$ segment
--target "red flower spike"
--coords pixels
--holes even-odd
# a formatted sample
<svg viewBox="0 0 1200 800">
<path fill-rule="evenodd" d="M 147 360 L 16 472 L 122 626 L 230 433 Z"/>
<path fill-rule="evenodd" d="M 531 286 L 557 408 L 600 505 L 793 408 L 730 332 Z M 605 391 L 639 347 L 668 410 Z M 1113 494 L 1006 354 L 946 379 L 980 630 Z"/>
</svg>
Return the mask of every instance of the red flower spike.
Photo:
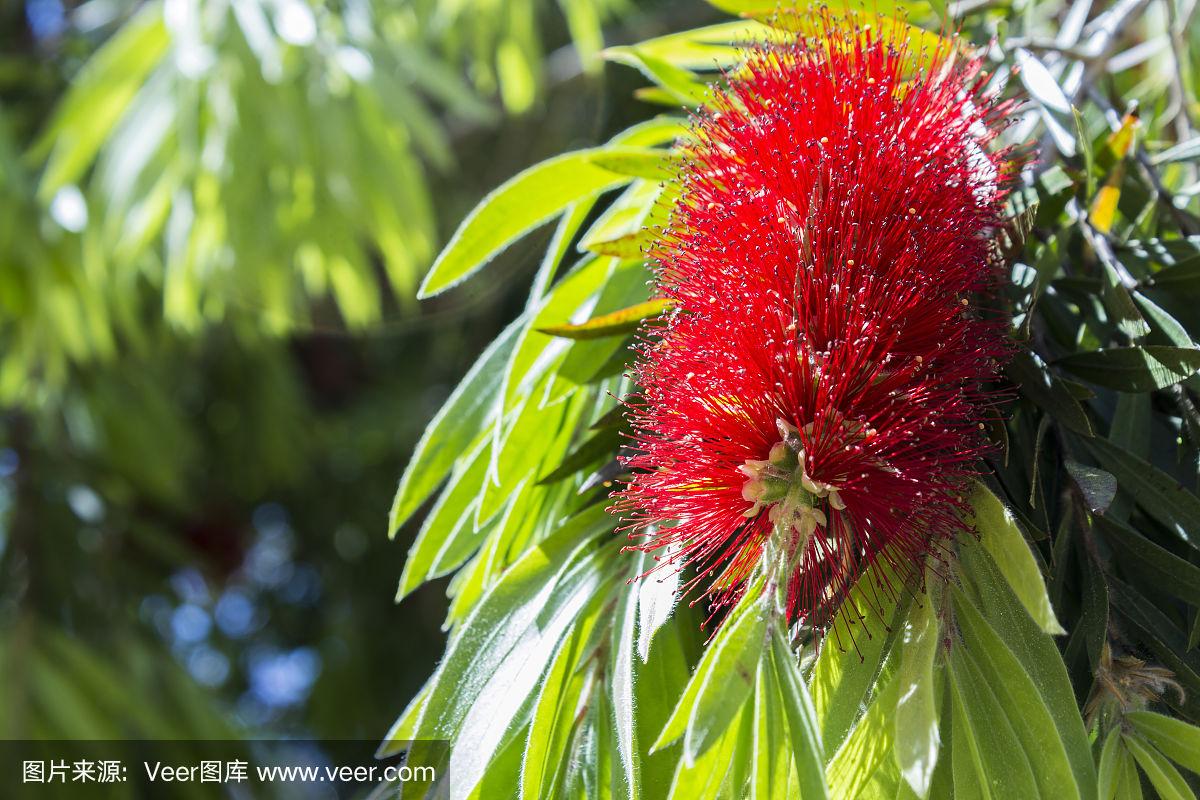
<svg viewBox="0 0 1200 800">
<path fill-rule="evenodd" d="M 988 149 L 1012 105 L 984 94 L 981 64 L 945 50 L 912 77 L 913 54 L 869 28 L 840 28 L 826 17 L 818 32 L 793 43 L 751 50 L 747 68 L 714 98 L 713 111 L 696 120 L 681 177 L 682 193 L 654 256 L 658 292 L 677 307 L 638 347 L 638 394 L 628 400 L 635 439 L 624 462 L 634 473 L 616 500 L 638 549 L 657 554 L 659 568 L 692 565 L 718 607 L 736 599 L 763 558 L 786 558 L 788 619 L 824 626 L 853 583 L 880 557 L 904 578 L 921 573 L 924 556 L 963 528 L 964 495 L 987 446 L 983 423 L 1004 394 L 990 388 L 1007 354 L 1004 322 L 973 309 L 969 298 L 988 294 L 996 278 L 989 262 L 989 240 L 999 226 L 1014 155 Z"/>
</svg>

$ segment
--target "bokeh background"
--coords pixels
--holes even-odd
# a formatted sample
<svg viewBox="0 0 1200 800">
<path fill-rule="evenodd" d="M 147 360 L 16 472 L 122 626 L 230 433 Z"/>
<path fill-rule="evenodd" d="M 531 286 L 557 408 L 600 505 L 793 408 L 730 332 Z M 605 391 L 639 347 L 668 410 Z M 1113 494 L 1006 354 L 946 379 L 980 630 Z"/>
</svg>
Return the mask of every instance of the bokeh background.
<svg viewBox="0 0 1200 800">
<path fill-rule="evenodd" d="M 656 111 L 632 98 L 643 81 L 632 69 L 604 64 L 599 49 L 720 19 L 719 11 L 691 0 L 166 0 L 162 2 L 3 0 L 0 11 L 0 738 L 380 738 L 431 670 L 443 647 L 444 583 L 433 583 L 396 606 L 395 585 L 419 518 L 388 541 L 385 521 L 397 478 L 424 425 L 482 348 L 519 309 L 545 238 L 536 235 L 508 252 L 484 280 L 420 305 L 412 299 L 419 277 L 460 219 L 486 191 L 524 167 L 563 150 L 595 143 Z"/>
</svg>

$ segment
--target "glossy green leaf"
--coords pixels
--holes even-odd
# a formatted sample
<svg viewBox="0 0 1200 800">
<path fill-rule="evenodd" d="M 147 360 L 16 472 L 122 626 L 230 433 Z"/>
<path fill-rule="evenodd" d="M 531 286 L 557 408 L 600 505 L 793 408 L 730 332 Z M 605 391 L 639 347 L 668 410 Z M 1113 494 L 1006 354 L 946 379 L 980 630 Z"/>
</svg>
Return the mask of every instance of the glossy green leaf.
<svg viewBox="0 0 1200 800">
<path fill-rule="evenodd" d="M 977 483 L 970 500 L 977 532 L 984 547 L 991 555 L 995 563 L 1024 607 L 1043 630 L 1052 635 L 1059 635 L 1065 633 L 1054 614 L 1044 580 L 1030 549 L 1011 512 L 986 486 Z"/>
<path fill-rule="evenodd" d="M 1135 734 L 1123 736 L 1124 742 L 1142 770 L 1146 774 L 1161 800 L 1194 800 L 1196 796 L 1177 769 L 1155 748 Z"/>
<path fill-rule="evenodd" d="M 1040 796 L 1048 798 L 1078 798 L 1082 796 L 1073 776 L 1070 762 L 1053 718 L 1032 678 L 1005 642 L 957 587 L 951 586 L 954 606 L 962 637 L 962 645 L 969 651 L 983 679 L 993 691 L 1005 712 L 1031 768 Z"/>
<path fill-rule="evenodd" d="M 1087 441 L 1087 446 L 1103 467 L 1117 478 L 1119 486 L 1128 493 L 1153 517 L 1186 542 L 1199 549 L 1200 544 L 1193 539 L 1195 532 L 1200 531 L 1200 498 L 1186 489 L 1170 476 L 1147 461 L 1103 439 L 1096 438 Z"/>
<path fill-rule="evenodd" d="M 594 152 L 591 156 L 591 162 L 613 173 L 653 182 L 662 182 L 675 180 L 678 176 L 679 160 L 670 150 L 652 148 L 610 147 Z"/>
<path fill-rule="evenodd" d="M 786 795 L 791 771 L 791 749 L 788 744 L 788 734 L 782 700 L 769 657 L 760 660 L 757 668 L 753 701 L 753 725 L 751 790 L 750 795 L 751 800 L 769 800 Z"/>
<path fill-rule="evenodd" d="M 1121 781 L 1119 772 L 1122 767 L 1122 762 L 1120 755 L 1122 748 L 1120 727 L 1114 727 L 1108 733 L 1103 743 L 1098 764 L 1098 774 L 1099 800 L 1115 800 Z"/>
<path fill-rule="evenodd" d="M 965 539 L 959 539 L 960 573 L 972 602 L 1028 675 L 1049 712 L 1065 750 L 1075 782 L 1084 798 L 1093 796 L 1096 790 L 1095 768 L 1083 722 L 1062 656 L 1054 642 L 1029 615 L 986 550 Z"/>
<path fill-rule="evenodd" d="M 885 764 L 897 744 L 895 720 L 899 686 L 896 675 L 881 680 L 875 695 L 863 716 L 858 721 L 828 764 L 826 775 L 831 797 L 858 797 L 880 767 Z"/>
<path fill-rule="evenodd" d="M 910 607 L 909 613 L 896 645 L 899 662 L 898 674 L 895 679 L 897 702 L 895 713 L 895 758 L 904 780 L 919 797 L 927 797 L 940 748 L 939 715 L 937 707 L 938 688 L 934 674 L 934 659 L 941 641 L 940 627 L 935 608 L 938 596 L 927 593 L 917 597 Z M 927 580 L 926 587 L 933 587 L 933 581 Z"/>
<path fill-rule="evenodd" d="M 1152 578 L 1154 587 L 1200 608 L 1200 568 L 1159 546 L 1128 526 L 1099 515 L 1094 521 L 1120 557 L 1120 563 L 1124 563 L 1125 558 L 1131 559 Z"/>
<path fill-rule="evenodd" d="M 1063 465 L 1083 494 L 1089 509 L 1093 513 L 1103 513 L 1108 510 L 1116 494 L 1118 486 L 1115 476 L 1103 470 L 1067 459 Z"/>
<path fill-rule="evenodd" d="M 824 637 L 810 680 L 811 697 L 826 757 L 832 757 L 851 728 L 869 691 L 879 672 L 898 610 L 897 589 L 887 590 L 877 571 L 886 568 L 882 558 L 857 581 Z M 888 585 L 895 586 L 896 577 L 890 576 Z"/>
<path fill-rule="evenodd" d="M 1200 349 L 1152 345 L 1141 347 L 1120 347 L 1073 354 L 1057 360 L 1053 364 L 1095 384 L 1123 391 L 1146 392 L 1165 388 L 1188 378 L 1200 370 Z"/>
<path fill-rule="evenodd" d="M 828 800 L 829 795 L 824 776 L 824 749 L 816 715 L 808 690 L 804 684 L 795 656 L 787 641 L 787 633 L 776 628 L 772 633 L 770 658 L 783 701 L 788 724 L 793 763 L 797 773 L 799 793 L 805 800 Z"/>
<path fill-rule="evenodd" d="M 947 663 L 953 699 L 962 711 L 963 732 L 968 731 L 980 782 L 990 795 L 999 798 L 1041 798 L 1030 763 L 1002 705 L 966 647 L 952 647 Z M 960 729 L 956 723 L 954 731 L 957 745 Z"/>
<path fill-rule="evenodd" d="M 1161 752 L 1173 761 L 1195 773 L 1200 775 L 1200 728 L 1187 722 L 1150 711 L 1134 711 L 1126 714 L 1124 719 Z"/>
<path fill-rule="evenodd" d="M 572 203 L 629 182 L 630 176 L 616 174 L 595 164 L 593 158 L 599 150 L 583 150 L 552 158 L 523 171 L 484 198 L 461 224 L 426 276 L 418 294 L 420 298 L 432 297 L 462 282 L 488 263 L 494 256 L 522 235 L 560 214 Z"/>
</svg>

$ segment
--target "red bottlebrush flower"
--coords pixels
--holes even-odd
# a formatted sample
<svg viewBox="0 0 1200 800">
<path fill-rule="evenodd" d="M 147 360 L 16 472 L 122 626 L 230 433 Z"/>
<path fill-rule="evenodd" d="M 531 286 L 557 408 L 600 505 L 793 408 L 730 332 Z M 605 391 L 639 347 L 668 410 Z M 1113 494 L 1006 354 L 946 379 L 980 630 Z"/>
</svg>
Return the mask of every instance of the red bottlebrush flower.
<svg viewBox="0 0 1200 800">
<path fill-rule="evenodd" d="M 914 57 L 885 33 L 840 27 L 826 19 L 819 32 L 791 44 L 759 47 L 694 128 L 681 177 L 681 195 L 654 256 L 658 292 L 676 303 L 675 310 L 641 346 L 636 371 L 641 392 L 628 401 L 636 439 L 625 462 L 634 474 L 616 501 L 642 551 L 655 552 L 661 566 L 693 564 L 719 604 L 735 598 L 766 551 L 787 557 L 789 618 L 820 626 L 865 568 L 885 557 L 904 575 L 920 569 L 925 554 L 962 528 L 963 495 L 987 445 L 983 422 L 1001 396 L 989 388 L 1006 353 L 1003 321 L 982 315 L 970 302 L 994 285 L 988 242 L 1000 224 L 1013 155 L 988 149 L 1011 106 L 983 93 L 981 63 L 944 50 L 913 76 Z"/>
</svg>

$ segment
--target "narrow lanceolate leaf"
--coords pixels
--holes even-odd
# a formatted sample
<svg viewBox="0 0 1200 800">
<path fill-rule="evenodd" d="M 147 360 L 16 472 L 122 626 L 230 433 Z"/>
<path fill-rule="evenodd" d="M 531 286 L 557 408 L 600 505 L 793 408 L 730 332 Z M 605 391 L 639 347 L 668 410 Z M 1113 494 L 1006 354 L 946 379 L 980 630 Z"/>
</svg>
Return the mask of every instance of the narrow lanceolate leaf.
<svg viewBox="0 0 1200 800">
<path fill-rule="evenodd" d="M 1002 705 L 966 647 L 951 647 L 947 663 L 953 699 L 964 723 L 961 727 L 957 716 L 954 727 L 955 749 L 960 745 L 960 734 L 967 733 L 964 739 L 974 756 L 978 784 L 988 793 L 983 795 L 998 798 L 1042 798 L 1029 761 Z"/>
<path fill-rule="evenodd" d="M 434 296 L 458 284 L 488 263 L 494 256 L 522 235 L 560 214 L 572 203 L 629 182 L 631 176 L 618 174 L 597 165 L 593 159 L 599 150 L 583 150 L 552 158 L 523 171 L 484 198 L 461 224 L 428 273 L 418 293 L 420 299 Z"/>
<path fill-rule="evenodd" d="M 791 753 L 782 700 L 769 657 L 760 660 L 757 671 L 754 698 L 752 756 L 750 800 L 773 800 L 786 795 L 791 767 Z"/>
<path fill-rule="evenodd" d="M 971 499 L 977 531 L 983 544 L 1023 605 L 1039 626 L 1049 634 L 1058 635 L 1065 633 L 1054 614 L 1042 575 L 1025 540 L 1012 514 L 996 496 L 982 484 L 977 484 Z"/>
<path fill-rule="evenodd" d="M 827 758 L 832 757 L 851 728 L 882 664 L 898 603 L 894 592 L 890 594 L 878 590 L 879 571 L 887 568 L 880 560 L 855 585 L 824 638 L 810 681 L 811 694 L 816 718 Z M 895 580 L 894 576 L 888 576 L 888 582 Z"/>
<path fill-rule="evenodd" d="M 1122 391 L 1147 392 L 1165 388 L 1188 378 L 1200 370 L 1200 349 L 1163 346 L 1113 348 L 1073 354 L 1057 360 L 1056 365 L 1092 383 Z"/>
<path fill-rule="evenodd" d="M 937 597 L 927 593 L 913 602 L 898 642 L 899 670 L 895 680 L 897 687 L 897 703 L 895 713 L 895 757 L 904 779 L 919 797 L 927 797 L 939 753 L 940 742 L 938 709 L 936 700 L 938 693 L 934 672 L 934 659 L 940 639 L 940 627 L 935 608 Z M 932 581 L 927 581 L 927 586 L 933 587 Z"/>
<path fill-rule="evenodd" d="M 1099 800 L 1115 800 L 1121 777 L 1119 773 L 1122 764 L 1120 753 L 1123 748 L 1119 727 L 1114 727 L 1108 734 L 1104 741 L 1098 765 L 1098 774 Z"/>
<path fill-rule="evenodd" d="M 1124 736 L 1124 742 L 1158 794 L 1161 800 L 1195 800 L 1196 796 L 1177 769 L 1155 748 L 1137 735 L 1133 734 Z"/>
<path fill-rule="evenodd" d="M 402 599 L 428 580 L 445 574 L 462 564 L 478 544 L 479 538 L 474 523 L 474 511 L 480 488 L 486 476 L 489 440 L 482 436 L 473 450 L 464 457 L 463 464 L 451 478 L 448 485 L 426 517 L 408 554 L 397 591 L 397 602 Z"/>
<path fill-rule="evenodd" d="M 1155 155 L 1152 160 L 1155 165 L 1167 164 L 1180 161 L 1187 161 L 1200 159 L 1200 137 L 1193 137 Z"/>
<path fill-rule="evenodd" d="M 537 328 L 540 333 L 571 339 L 590 339 L 614 336 L 624 336 L 637 330 L 644 321 L 660 316 L 675 306 L 672 300 L 660 298 L 641 303 L 613 312 L 594 317 L 582 323 L 557 325 Z"/>
<path fill-rule="evenodd" d="M 1147 461 L 1108 441 L 1098 438 L 1089 440 L 1085 443 L 1103 467 L 1115 476 L 1120 487 L 1139 503 L 1145 511 L 1193 547 L 1200 549 L 1200 543 L 1195 538 L 1200 530 L 1200 499 L 1173 478 Z"/>
<path fill-rule="evenodd" d="M 874 775 L 887 761 L 897 742 L 895 738 L 896 730 L 893 723 L 897 702 L 898 682 L 893 674 L 884 680 L 867 710 L 829 763 L 826 774 L 831 796 L 838 798 L 858 797 Z"/>
<path fill-rule="evenodd" d="M 524 750 L 521 778 L 521 797 L 530 800 L 555 797 L 556 777 L 577 723 L 577 712 L 581 694 L 586 690 L 590 675 L 577 667 L 584 659 L 590 633 L 597 621 L 597 617 L 590 617 L 581 624 L 575 625 L 554 657 L 543 681 L 533 710 L 528 737 Z"/>
<path fill-rule="evenodd" d="M 659 750 L 683 736 L 685 757 L 691 764 L 723 735 L 745 702 L 753 685 L 756 666 L 763 652 L 767 622 L 760 593 L 747 592 L 747 600 L 733 612 L 734 616 L 725 622 L 706 650 L 674 711 L 651 750 Z"/>
<path fill-rule="evenodd" d="M 1121 558 L 1122 564 L 1127 557 L 1153 579 L 1153 584 L 1155 588 L 1200 608 L 1200 568 L 1159 546 L 1123 523 L 1098 515 L 1094 520 L 1104 535 L 1105 539 Z"/>
<path fill-rule="evenodd" d="M 613 173 L 656 182 L 673 180 L 677 175 L 679 160 L 671 151 L 653 148 L 619 147 L 611 147 L 595 151 L 591 157 L 591 162 Z"/>
<path fill-rule="evenodd" d="M 389 517 L 389 535 L 394 536 L 399 528 L 435 490 L 486 424 L 497 405 L 497 393 L 503 378 L 505 367 L 524 323 L 519 319 L 513 323 L 487 348 L 447 400 L 424 432 L 401 478 Z"/>
<path fill-rule="evenodd" d="M 1125 720 L 1129 723 L 1144 737 L 1170 759 L 1196 774 L 1200 774 L 1200 728 L 1180 720 L 1148 711 L 1138 711 L 1125 714 Z"/>
<path fill-rule="evenodd" d="M 1045 365 L 1036 355 L 1029 351 L 1021 351 L 1016 354 L 1008 367 L 1007 374 L 1018 386 L 1023 395 L 1039 406 L 1053 415 L 1054 419 L 1071 430 L 1089 437 L 1093 435 L 1093 428 L 1084 407 L 1069 391 L 1063 381 L 1050 374 Z"/>
<path fill-rule="evenodd" d="M 1004 641 L 958 588 L 952 586 L 953 603 L 962 638 L 962 645 L 972 656 L 979 672 L 997 697 L 1029 763 L 1034 780 L 1042 797 L 1055 799 L 1078 798 L 1083 796 L 1073 776 L 1064 744 L 1058 734 L 1055 723 L 1032 678 Z"/>
<path fill-rule="evenodd" d="M 770 656 L 775 674 L 775 679 L 779 686 L 788 723 L 793 762 L 798 776 L 799 794 L 804 800 L 828 800 L 829 796 L 824 774 L 824 762 L 822 741 L 811 699 L 802 679 L 795 655 L 788 644 L 786 631 L 776 629 L 772 635 Z"/>
<path fill-rule="evenodd" d="M 1066 752 L 1071 772 L 1082 797 L 1092 797 L 1096 790 L 1095 767 L 1084 725 L 1062 656 L 1051 637 L 1045 633 L 1024 608 L 986 549 L 964 538 L 959 541 L 960 575 L 972 601 L 1030 678 L 1050 714 Z"/>
</svg>

